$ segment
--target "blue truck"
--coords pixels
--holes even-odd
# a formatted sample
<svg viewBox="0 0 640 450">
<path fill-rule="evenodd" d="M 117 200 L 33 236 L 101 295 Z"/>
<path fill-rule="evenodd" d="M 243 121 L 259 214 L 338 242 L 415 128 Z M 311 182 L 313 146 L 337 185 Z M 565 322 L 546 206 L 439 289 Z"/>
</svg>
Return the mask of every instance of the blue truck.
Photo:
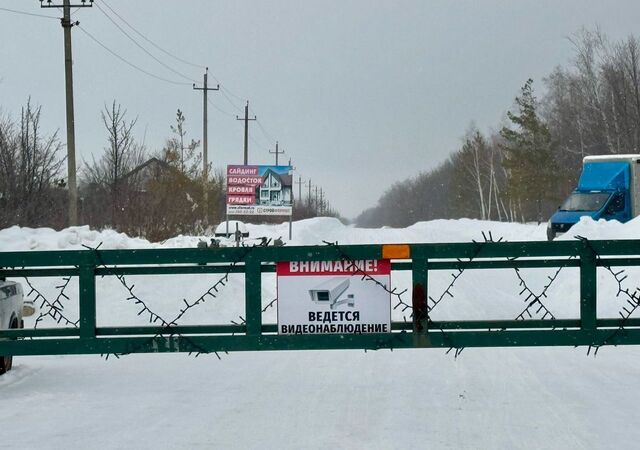
<svg viewBox="0 0 640 450">
<path fill-rule="evenodd" d="M 640 155 L 627 155 L 586 156 L 583 160 L 583 169 L 577 187 L 553 215 L 550 219 L 547 228 L 547 237 L 549 241 L 567 231 L 585 215 L 594 219 L 616 220 L 620 222 L 626 222 L 640 214 Z"/>
</svg>

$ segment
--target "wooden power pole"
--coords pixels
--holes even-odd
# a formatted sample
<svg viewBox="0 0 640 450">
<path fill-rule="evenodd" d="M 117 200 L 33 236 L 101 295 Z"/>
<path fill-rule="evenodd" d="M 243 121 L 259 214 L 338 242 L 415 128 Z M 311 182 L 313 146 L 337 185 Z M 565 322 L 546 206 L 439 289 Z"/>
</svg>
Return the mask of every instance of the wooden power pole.
<svg viewBox="0 0 640 450">
<path fill-rule="evenodd" d="M 61 5 L 50 0 L 40 0 L 41 8 L 63 8 L 63 17 L 60 22 L 63 28 L 64 40 L 65 80 L 66 108 L 67 147 L 68 191 L 68 221 L 70 226 L 78 224 L 78 196 L 76 174 L 75 135 L 74 112 L 73 89 L 72 52 L 71 27 L 80 23 L 71 21 L 71 8 L 91 7 L 94 0 L 81 0 L 80 4 L 71 4 L 70 0 L 63 0 Z"/>
<path fill-rule="evenodd" d="M 204 206 L 203 210 L 204 218 L 204 226 L 208 225 L 208 209 L 209 204 L 208 199 L 208 177 L 209 179 L 208 170 L 208 123 L 207 110 L 208 102 L 207 95 L 208 91 L 219 91 L 219 84 L 215 87 L 208 87 L 208 68 L 206 68 L 203 79 L 203 87 L 196 87 L 195 82 L 193 85 L 193 90 L 201 90 L 203 93 L 203 196 Z"/>
<path fill-rule="evenodd" d="M 278 145 L 279 145 L 277 140 L 276 142 L 275 151 L 273 151 L 269 150 L 269 153 L 275 155 L 275 165 L 278 166 L 278 155 L 286 153 L 283 151 L 279 151 Z"/>
<path fill-rule="evenodd" d="M 249 118 L 249 103 L 247 100 L 245 108 L 245 113 L 244 118 L 240 118 L 239 116 L 235 116 L 237 120 L 244 120 L 244 165 L 248 165 L 248 125 L 249 121 L 253 121 L 257 120 L 257 117 Z"/>
</svg>

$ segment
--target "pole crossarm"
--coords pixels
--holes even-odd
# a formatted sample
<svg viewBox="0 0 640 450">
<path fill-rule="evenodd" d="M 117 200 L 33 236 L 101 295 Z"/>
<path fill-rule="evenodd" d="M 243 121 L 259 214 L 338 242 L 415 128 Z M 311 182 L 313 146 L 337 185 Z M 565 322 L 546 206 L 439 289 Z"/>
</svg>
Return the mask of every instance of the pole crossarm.
<svg viewBox="0 0 640 450">
<path fill-rule="evenodd" d="M 275 149 L 274 151 L 270 150 L 269 149 L 269 153 L 275 155 L 275 165 L 278 166 L 279 164 L 279 155 L 283 155 L 285 152 L 284 150 L 279 150 L 279 144 L 277 140 L 276 142 Z"/>
<path fill-rule="evenodd" d="M 57 3 L 52 0 L 40 0 L 41 8 L 58 8 L 67 6 L 74 8 L 92 7 L 94 0 L 80 0 L 80 3 L 67 3 L 65 2 L 61 3 Z"/>
</svg>

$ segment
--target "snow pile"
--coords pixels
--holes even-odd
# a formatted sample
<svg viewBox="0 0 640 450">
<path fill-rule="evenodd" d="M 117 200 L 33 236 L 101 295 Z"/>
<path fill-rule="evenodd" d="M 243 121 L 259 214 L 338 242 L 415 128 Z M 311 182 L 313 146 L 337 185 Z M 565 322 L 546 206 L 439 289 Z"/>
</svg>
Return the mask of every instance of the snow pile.
<svg viewBox="0 0 640 450">
<path fill-rule="evenodd" d="M 0 251 L 25 251 L 64 250 L 84 250 L 83 245 L 94 247 L 101 243 L 103 248 L 116 249 L 139 248 L 151 248 L 156 246 L 143 239 L 129 237 L 125 234 L 111 230 L 99 231 L 92 230 L 87 226 L 70 227 L 59 232 L 49 228 L 23 228 L 15 226 L 0 231 Z"/>
<path fill-rule="evenodd" d="M 442 350 L 289 352 L 272 352 L 223 355 L 222 361 L 204 355 L 196 359 L 181 355 L 133 355 L 104 363 L 97 356 L 33 357 L 16 358 L 15 370 L 0 379 L 0 422 L 7 431 L 0 447 L 15 448 L 327 448 L 579 448 L 636 447 L 640 430 L 626 425 L 640 399 L 636 384 L 640 369 L 638 349 L 631 347 L 602 349 L 596 359 L 585 357 L 585 349 L 559 348 L 515 349 L 466 349 L 457 361 Z M 463 219 L 422 222 L 403 229 L 361 229 L 343 225 L 335 219 L 323 218 L 294 222 L 294 239 L 286 245 L 311 245 L 329 241 L 345 244 L 413 242 L 465 242 L 482 240 L 482 231 L 507 241 L 546 240 L 545 225 L 522 225 Z M 435 311 L 434 319 L 513 319 L 524 307 L 520 282 L 513 270 L 468 270 L 454 283 L 453 298 L 446 297 Z M 195 247 L 204 236 L 178 236 L 157 245 L 113 231 L 95 231 L 83 226 L 60 231 L 14 227 L 0 231 L 0 251 L 75 250 L 101 245 L 102 249 L 175 248 Z M 221 276 L 213 275 L 126 277 L 137 293 L 162 317 L 173 318 L 179 310 L 183 298 L 196 299 Z M 146 324 L 145 318 L 136 316 L 139 308 L 127 300 L 127 291 L 113 276 L 97 280 L 99 326 Z M 219 297 L 199 306 L 184 317 L 183 324 L 228 323 L 244 313 L 244 277 L 235 275 Z M 564 269 L 550 288 L 545 303 L 558 318 L 576 318 L 579 312 L 578 269 Z M 640 219 L 624 224 L 584 219 L 560 239 L 573 239 L 576 234 L 593 239 L 634 239 L 640 235 Z M 599 315 L 615 317 L 621 305 L 611 275 L 599 269 Z M 247 225 L 251 239 L 287 237 L 288 223 L 273 225 Z M 520 271 L 528 286 L 539 294 L 556 269 L 529 269 Z M 451 271 L 430 272 L 429 294 L 438 298 L 451 281 Z M 55 298 L 60 279 L 31 280 L 48 298 Z M 77 283 L 71 282 L 64 312 L 77 319 Z M 263 275 L 263 304 L 275 299 L 275 275 Z M 410 273 L 393 272 L 392 284 L 402 289 L 410 287 Z M 629 269 L 628 287 L 634 289 L 639 272 Z M 275 308 L 268 309 L 263 322 L 276 322 Z M 395 310 L 394 320 L 402 320 L 402 311 Z"/>
</svg>

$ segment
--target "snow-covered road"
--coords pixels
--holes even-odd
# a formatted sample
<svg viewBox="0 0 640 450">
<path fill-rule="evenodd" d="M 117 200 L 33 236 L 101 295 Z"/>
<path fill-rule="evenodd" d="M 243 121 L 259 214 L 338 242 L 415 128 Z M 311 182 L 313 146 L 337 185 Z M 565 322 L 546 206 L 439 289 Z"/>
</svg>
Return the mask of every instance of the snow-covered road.
<svg viewBox="0 0 640 450">
<path fill-rule="evenodd" d="M 637 448 L 640 433 L 633 420 L 640 397 L 638 386 L 640 349 L 634 348 L 603 349 L 597 358 L 586 357 L 583 349 L 468 349 L 456 361 L 439 350 L 378 352 L 347 351 L 231 354 L 219 361 L 212 357 L 191 358 L 184 355 L 138 355 L 105 362 L 95 356 L 20 358 L 14 371 L 0 379 L 2 438 L 0 448 L 149 449 L 201 448 L 284 449 L 396 449 L 419 448 L 484 449 Z"/>
<path fill-rule="evenodd" d="M 263 352 L 222 355 L 222 360 L 206 355 L 195 358 L 182 354 L 132 355 L 106 361 L 98 356 L 17 357 L 12 372 L 0 378 L 0 448 L 105 449 L 247 448 L 252 449 L 393 449 L 422 448 L 479 449 L 638 448 L 640 431 L 633 422 L 640 395 L 636 385 L 640 375 L 640 347 L 606 347 L 594 359 L 582 348 L 465 349 L 457 360 L 441 350 Z M 404 229 L 356 230 L 327 219 L 295 223 L 295 244 L 319 243 L 324 239 L 342 243 L 470 241 L 486 230 L 510 240 L 544 240 L 544 227 L 461 220 L 428 222 Z M 491 274 L 471 272 L 456 285 L 456 296 L 440 311 L 441 317 L 474 318 L 482 317 L 511 318 L 523 305 L 516 292 L 517 281 L 508 270 Z M 66 249 L 103 242 L 103 248 L 149 248 L 151 244 L 111 232 L 96 233 L 83 228 L 59 232 L 13 228 L 0 231 L 0 250 Z M 99 283 L 99 324 L 135 323 L 135 309 L 124 303 L 118 285 L 106 279 Z M 241 280 L 230 284 L 228 296 L 207 306 L 187 323 L 207 322 L 210 315 L 222 323 L 242 312 Z M 577 279 L 569 270 L 550 294 L 550 307 L 561 316 L 572 316 L 577 310 Z M 625 225 L 585 222 L 578 224 L 574 233 L 597 238 L 640 236 L 640 220 Z M 137 279 L 142 295 L 167 294 L 155 300 L 157 307 L 174 310 L 171 280 Z M 251 226 L 251 235 L 284 236 L 286 226 Z M 195 246 L 197 238 L 180 236 L 161 245 L 165 247 Z M 525 273 L 533 286 L 542 286 L 549 271 L 531 270 Z M 430 278 L 434 291 L 446 284 L 447 273 Z M 600 306 L 602 315 L 614 315 L 618 307 L 614 302 Z M 193 279 L 187 284 L 196 292 L 210 281 Z M 56 280 L 38 280 L 42 288 L 54 291 Z M 275 292 L 265 276 L 264 300 Z M 604 273 L 598 273 L 604 291 L 612 287 Z M 394 283 L 405 285 L 409 278 L 394 274 Z M 274 321 L 275 315 L 272 309 L 264 319 Z M 78 312 L 74 304 L 68 305 L 70 315 Z"/>
</svg>

